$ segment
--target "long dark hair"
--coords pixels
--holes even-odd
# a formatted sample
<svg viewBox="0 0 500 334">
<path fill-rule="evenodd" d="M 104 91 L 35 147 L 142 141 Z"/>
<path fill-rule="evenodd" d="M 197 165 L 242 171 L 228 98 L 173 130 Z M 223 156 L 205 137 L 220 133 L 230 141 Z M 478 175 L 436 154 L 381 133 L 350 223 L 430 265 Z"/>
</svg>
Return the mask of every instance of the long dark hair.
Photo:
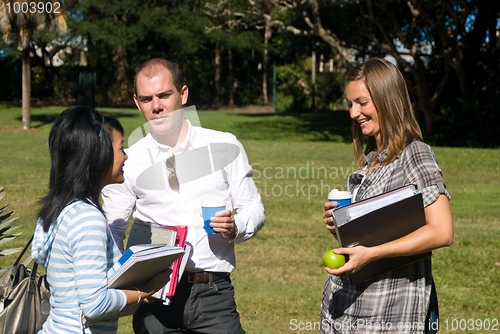
<svg viewBox="0 0 500 334">
<path fill-rule="evenodd" d="M 42 206 L 39 216 L 43 223 L 44 232 L 48 230 L 51 224 L 55 222 L 63 208 L 74 200 L 91 201 L 102 211 L 99 202 L 102 178 L 113 166 L 113 148 L 110 136 L 110 128 L 115 128 L 123 134 L 123 129 L 117 120 L 109 118 L 105 119 L 100 113 L 89 107 L 79 106 L 62 112 L 54 122 L 49 137 L 49 147 L 51 159 L 51 167 L 48 194 L 39 202 Z"/>
</svg>

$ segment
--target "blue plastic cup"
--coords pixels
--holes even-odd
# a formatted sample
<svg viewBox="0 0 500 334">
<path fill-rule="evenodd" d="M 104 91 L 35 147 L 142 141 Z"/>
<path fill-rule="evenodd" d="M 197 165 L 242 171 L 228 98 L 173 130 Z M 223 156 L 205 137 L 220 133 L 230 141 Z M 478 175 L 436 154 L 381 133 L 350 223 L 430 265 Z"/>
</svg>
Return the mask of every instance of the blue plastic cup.
<svg viewBox="0 0 500 334">
<path fill-rule="evenodd" d="M 225 201 L 221 200 L 202 200 L 201 204 L 203 220 L 204 220 L 204 228 L 207 234 L 212 234 L 219 233 L 214 231 L 210 225 L 210 218 L 215 216 L 216 212 L 222 211 L 226 209 L 226 206 Z"/>
<path fill-rule="evenodd" d="M 334 189 L 329 193 L 328 198 L 329 202 L 333 202 L 334 200 L 338 204 L 337 208 L 339 208 L 346 205 L 351 203 L 351 193 L 348 191 L 339 191 L 338 189 Z"/>
</svg>

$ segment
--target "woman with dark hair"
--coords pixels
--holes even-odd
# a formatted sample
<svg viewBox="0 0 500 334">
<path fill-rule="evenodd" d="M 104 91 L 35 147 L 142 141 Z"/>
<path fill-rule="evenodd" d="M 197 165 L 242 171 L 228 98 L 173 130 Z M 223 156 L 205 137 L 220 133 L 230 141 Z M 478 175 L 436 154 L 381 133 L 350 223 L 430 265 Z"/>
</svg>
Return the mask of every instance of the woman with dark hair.
<svg viewBox="0 0 500 334">
<path fill-rule="evenodd" d="M 160 273 L 144 286 L 131 290 L 107 289 L 107 272 L 121 256 L 110 232 L 99 201 L 101 189 L 108 184 L 124 182 L 122 168 L 127 157 L 123 150 L 123 128 L 116 119 L 101 116 L 96 110 L 86 107 L 78 107 L 63 111 L 54 122 L 49 137 L 49 147 L 51 158 L 51 168 L 48 194 L 41 201 L 41 208 L 32 246 L 32 256 L 35 261 L 46 268 L 51 294 L 50 302 L 51 306 L 50 314 L 39 333 L 117 333 L 118 318 L 99 322 L 83 329 L 82 317 L 94 319 L 118 312 L 127 305 L 137 303 L 150 296 L 168 282 L 169 272 Z"/>
<path fill-rule="evenodd" d="M 453 225 L 448 193 L 445 188 L 437 161 L 431 148 L 422 141 L 422 135 L 413 111 L 404 78 L 394 65 L 383 59 L 371 59 L 349 71 L 346 82 L 346 97 L 353 122 L 353 136 L 354 156 L 359 169 L 348 177 L 347 185 L 354 201 L 366 199 L 414 183 L 423 196 L 426 225 L 405 237 L 374 247 L 335 248 L 334 253 L 349 255 L 348 263 L 335 270 L 324 268 L 329 274 L 325 284 L 321 311 L 322 333 L 383 333 L 387 332 L 410 333 L 427 333 L 429 307 L 433 282 L 429 257 L 401 268 L 393 270 L 357 285 L 351 285 L 346 274 L 354 273 L 367 264 L 378 259 L 418 254 L 451 245 L 453 238 Z M 324 205 L 323 219 L 327 229 L 335 235 L 335 230 L 331 210 L 337 206 L 337 202 L 329 202 Z"/>
</svg>

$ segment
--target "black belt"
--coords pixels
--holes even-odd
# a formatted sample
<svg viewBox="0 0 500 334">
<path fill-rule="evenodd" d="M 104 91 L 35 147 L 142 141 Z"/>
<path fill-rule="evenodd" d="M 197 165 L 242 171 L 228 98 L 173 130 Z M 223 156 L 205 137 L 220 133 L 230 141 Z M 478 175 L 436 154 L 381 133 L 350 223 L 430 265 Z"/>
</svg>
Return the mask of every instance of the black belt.
<svg viewBox="0 0 500 334">
<path fill-rule="evenodd" d="M 185 276 L 187 279 L 189 283 L 207 283 L 211 281 L 216 281 L 225 278 L 229 276 L 229 273 L 225 272 L 209 272 L 203 271 L 205 272 L 185 272 L 183 276 Z"/>
</svg>

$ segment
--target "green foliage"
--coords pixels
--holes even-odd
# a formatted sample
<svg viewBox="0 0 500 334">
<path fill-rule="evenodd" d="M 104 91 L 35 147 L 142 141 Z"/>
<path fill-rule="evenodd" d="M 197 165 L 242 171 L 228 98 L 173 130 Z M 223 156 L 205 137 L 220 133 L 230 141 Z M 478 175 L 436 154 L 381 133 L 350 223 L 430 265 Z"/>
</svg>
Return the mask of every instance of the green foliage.
<svg viewBox="0 0 500 334">
<path fill-rule="evenodd" d="M 289 65 L 277 66 L 276 71 L 278 83 L 277 104 L 277 110 L 280 112 L 295 111 L 303 110 L 308 95 L 310 95 L 310 84 L 305 70 L 297 65 L 293 64 Z"/>
<path fill-rule="evenodd" d="M 463 99 L 451 96 L 441 105 L 440 114 L 436 121 L 436 128 L 441 129 L 448 129 L 445 131 L 439 131 L 428 138 L 440 146 L 477 147 L 487 147 L 496 148 L 500 147 L 500 137 L 498 134 L 498 125 L 500 121 L 500 114 L 497 107 L 500 103 L 500 96 L 498 88 L 492 88 L 484 91 L 476 92 L 472 92 L 474 97 L 472 108 L 468 113 L 463 112 L 464 104 Z"/>
<path fill-rule="evenodd" d="M 19 226 L 11 226 L 13 222 L 18 218 L 13 216 L 12 218 L 13 212 L 6 212 L 8 205 L 0 207 L 0 244 L 2 248 L 4 247 L 6 243 L 18 237 L 21 233 L 12 234 L 13 231 L 19 228 Z M 23 248 L 11 248 L 9 249 L 0 249 L 0 257 L 10 255 L 19 252 Z M 2 187 L 0 187 L 0 201 L 5 195 L 5 189 Z M 0 274 L 2 274 L 9 268 L 0 268 Z"/>
<path fill-rule="evenodd" d="M 132 104 L 133 78 L 141 63 L 153 57 L 163 57 L 171 60 L 181 68 L 190 91 L 189 104 L 210 107 L 216 102 L 226 104 L 233 90 L 236 105 L 263 104 L 264 35 L 265 15 L 269 15 L 273 26 L 268 46 L 267 80 L 268 97 L 271 97 L 273 61 L 278 65 L 278 111 L 334 110 L 342 94 L 342 78 L 334 72 L 317 72 L 315 90 L 311 83 L 310 59 L 312 50 L 326 61 L 336 56 L 330 45 L 313 33 L 305 20 L 305 16 L 315 25 L 311 10 L 314 6 L 309 2 L 297 2 L 297 6 L 286 7 L 286 2 L 236 0 L 232 1 L 210 0 L 134 0 L 113 1 L 87 0 L 79 2 L 66 17 L 70 31 L 62 35 L 52 30 L 36 31 L 32 37 L 32 97 L 64 99 L 76 98 L 76 85 L 80 70 L 97 73 L 97 106 Z M 369 57 L 383 57 L 403 49 L 418 51 L 413 53 L 414 61 L 399 63 L 408 85 L 423 130 L 428 119 L 437 119 L 432 137 L 433 142 L 445 145 L 493 147 L 500 146 L 500 140 L 490 116 L 495 118 L 499 83 L 498 30 L 499 2 L 456 0 L 453 6 L 447 6 L 445 1 L 415 0 L 411 2 L 421 15 L 414 17 L 408 3 L 398 0 L 376 1 L 318 1 L 321 26 L 333 37 L 338 37 L 340 46 L 350 53 L 349 59 L 358 63 Z M 0 41 L 0 71 L 4 80 L 0 81 L 0 99 L 9 101 L 21 98 L 21 54 L 12 44 Z M 57 51 L 59 42 L 63 47 L 76 48 L 72 56 L 65 58 L 65 65 L 57 69 L 46 63 Z M 220 88 L 216 97 L 215 78 L 215 45 L 221 48 Z M 79 40 L 89 65 L 81 70 L 78 65 L 79 52 L 74 45 Z M 446 62 L 452 66 L 441 96 L 437 94 L 441 79 L 446 71 Z M 433 117 L 425 118 L 422 112 L 433 108 Z M 293 27 L 305 34 L 294 34 L 284 27 Z M 229 69 L 229 50 L 232 54 L 232 76 Z M 452 33 L 444 31 L 444 27 L 452 28 Z"/>
<path fill-rule="evenodd" d="M 47 79 L 47 72 L 45 67 L 38 65 L 31 68 L 32 75 L 31 76 L 31 87 L 34 92 L 46 92 L 49 88 L 49 83 Z"/>
<path fill-rule="evenodd" d="M 326 110 L 333 110 L 344 96 L 344 78 L 337 72 L 324 71 L 317 74 L 316 78 L 315 93 L 316 97 L 315 104 L 315 109 Z"/>
<path fill-rule="evenodd" d="M 318 110 L 330 110 L 334 109 L 334 105 L 343 97 L 343 90 L 344 78 L 337 72 L 324 71 L 316 73 L 316 81 L 313 92 L 311 73 L 311 62 L 309 57 L 299 65 L 292 64 L 290 65 L 277 66 L 276 70 L 278 82 L 277 101 L 277 109 L 281 112 L 302 112 L 313 107 Z M 312 102 L 313 95 L 314 96 L 314 106 Z"/>
<path fill-rule="evenodd" d="M 11 50 L 6 46 L 2 47 L 3 41 L 0 40 L 0 73 L 2 73 L 2 80 L 0 80 L 0 100 L 3 100 L 8 97 L 10 99 L 16 98 L 20 99 L 22 94 L 21 87 L 22 89 L 21 62 L 16 60 L 16 56 L 20 53 L 8 52 Z"/>
<path fill-rule="evenodd" d="M 81 71 L 88 70 L 84 67 L 81 67 L 70 63 L 53 69 L 53 78 L 52 82 L 53 92 L 53 97 L 58 100 L 62 100 L 75 99 L 76 101 L 77 95 L 77 88 L 78 76 Z"/>
<path fill-rule="evenodd" d="M 142 63 L 154 57 L 167 58 L 178 65 L 186 78 L 186 83 L 192 92 L 189 96 L 199 104 L 213 98 L 213 94 L 209 88 L 213 75 L 213 52 L 205 33 L 207 18 L 202 14 L 203 2 L 197 0 L 183 1 L 173 1 L 169 0 L 157 1 L 150 0 L 142 1 L 131 0 L 112 2 L 93 0 L 87 0 L 75 8 L 80 15 L 68 23 L 74 36 L 84 36 L 88 39 L 87 44 L 88 71 L 94 71 L 98 73 L 97 86 L 97 101 L 100 106 L 132 101 L 133 87 L 133 78 Z"/>
</svg>

